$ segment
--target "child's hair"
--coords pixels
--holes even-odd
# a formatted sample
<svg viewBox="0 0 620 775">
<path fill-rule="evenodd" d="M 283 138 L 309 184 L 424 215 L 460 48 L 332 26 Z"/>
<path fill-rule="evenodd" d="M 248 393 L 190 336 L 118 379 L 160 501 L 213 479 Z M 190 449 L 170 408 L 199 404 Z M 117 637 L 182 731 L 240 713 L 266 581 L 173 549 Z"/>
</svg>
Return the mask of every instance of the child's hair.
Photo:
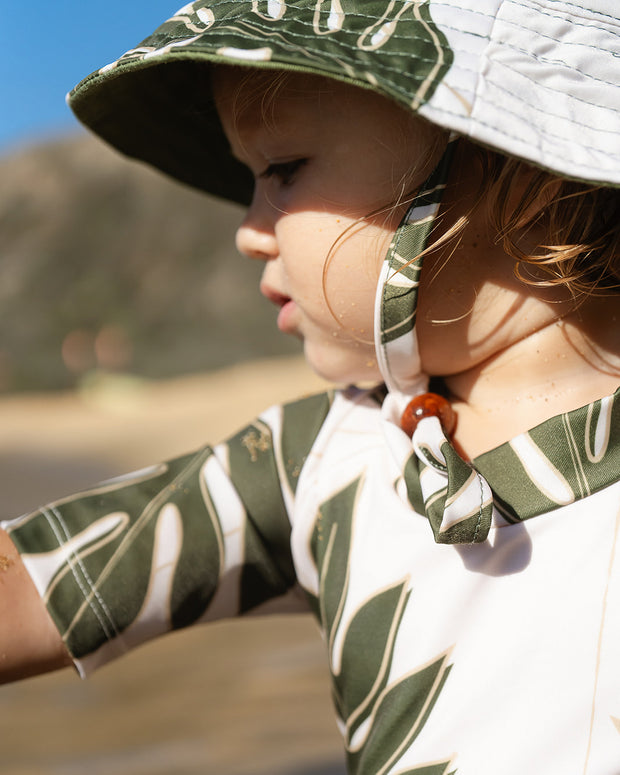
<svg viewBox="0 0 620 775">
<path fill-rule="evenodd" d="M 518 160 L 480 148 L 479 153 L 483 167 L 484 188 L 482 194 L 488 198 L 491 225 L 508 255 L 515 259 L 515 273 L 524 282 L 538 286 L 565 286 L 576 301 L 595 294 L 620 293 L 620 190 L 563 179 L 543 170 L 534 168 Z M 521 234 L 532 224 L 542 226 L 545 240 L 533 251 L 524 251 L 519 245 Z M 525 189 L 515 203 L 513 193 L 515 180 L 526 180 Z"/>
</svg>

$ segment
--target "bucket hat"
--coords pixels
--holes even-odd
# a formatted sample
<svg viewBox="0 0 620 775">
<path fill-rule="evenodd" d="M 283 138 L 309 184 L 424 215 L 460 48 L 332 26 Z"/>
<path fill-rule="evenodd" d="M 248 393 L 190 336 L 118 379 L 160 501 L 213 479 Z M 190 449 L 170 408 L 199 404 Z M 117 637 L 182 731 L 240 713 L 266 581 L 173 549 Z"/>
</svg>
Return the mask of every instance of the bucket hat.
<svg viewBox="0 0 620 775">
<path fill-rule="evenodd" d="M 149 163 L 182 182 L 233 201 L 248 203 L 253 183 L 246 170 L 230 155 L 211 101 L 208 68 L 213 63 L 304 72 L 330 77 L 378 92 L 441 127 L 565 177 L 607 185 L 620 186 L 620 16 L 616 0 L 404 0 L 357 2 L 350 0 L 198 0 L 183 7 L 138 46 L 83 80 L 68 96 L 70 106 L 83 123 L 122 153 Z"/>
</svg>

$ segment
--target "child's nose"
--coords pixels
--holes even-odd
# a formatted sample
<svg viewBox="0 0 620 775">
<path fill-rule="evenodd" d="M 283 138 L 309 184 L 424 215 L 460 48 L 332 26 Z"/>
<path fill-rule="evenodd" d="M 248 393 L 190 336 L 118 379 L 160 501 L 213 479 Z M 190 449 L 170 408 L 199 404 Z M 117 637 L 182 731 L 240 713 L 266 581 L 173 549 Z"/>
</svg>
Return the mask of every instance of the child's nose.
<svg viewBox="0 0 620 775">
<path fill-rule="evenodd" d="M 278 253 L 277 244 L 273 228 L 273 224 L 264 212 L 259 212 L 263 209 L 257 207 L 254 201 L 236 233 L 236 246 L 240 253 L 250 258 L 267 261 L 276 257 Z"/>
<path fill-rule="evenodd" d="M 238 229 L 236 235 L 236 246 L 238 251 L 249 258 L 267 261 L 277 256 L 277 252 L 274 234 L 250 225 L 244 221 Z"/>
</svg>

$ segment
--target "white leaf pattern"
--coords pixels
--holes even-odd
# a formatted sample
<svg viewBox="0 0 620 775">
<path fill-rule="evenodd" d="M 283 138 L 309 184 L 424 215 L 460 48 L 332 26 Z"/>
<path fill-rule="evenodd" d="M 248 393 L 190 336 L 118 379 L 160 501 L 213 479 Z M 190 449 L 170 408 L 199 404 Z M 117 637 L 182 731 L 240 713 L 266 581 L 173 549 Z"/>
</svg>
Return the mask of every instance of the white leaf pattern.
<svg viewBox="0 0 620 775">
<path fill-rule="evenodd" d="M 560 472 L 548 459 L 527 433 L 522 434 L 511 441 L 510 445 L 533 483 L 537 488 L 553 502 L 562 505 L 572 503 L 574 499 L 573 491 L 565 478 Z"/>
</svg>

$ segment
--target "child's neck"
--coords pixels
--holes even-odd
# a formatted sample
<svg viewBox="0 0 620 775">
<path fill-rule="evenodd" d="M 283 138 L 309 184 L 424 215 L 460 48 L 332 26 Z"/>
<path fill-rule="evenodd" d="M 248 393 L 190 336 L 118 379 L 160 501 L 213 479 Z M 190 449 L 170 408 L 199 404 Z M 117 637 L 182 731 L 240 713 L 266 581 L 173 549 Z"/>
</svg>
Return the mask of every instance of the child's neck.
<svg viewBox="0 0 620 775">
<path fill-rule="evenodd" d="M 510 439 L 554 415 L 575 409 L 615 391 L 620 383 L 620 327 L 616 318 L 618 296 L 595 301 L 512 344 L 471 369 L 445 378 L 445 383 L 452 396 L 458 419 L 455 441 L 467 457 L 472 458 Z"/>
</svg>

